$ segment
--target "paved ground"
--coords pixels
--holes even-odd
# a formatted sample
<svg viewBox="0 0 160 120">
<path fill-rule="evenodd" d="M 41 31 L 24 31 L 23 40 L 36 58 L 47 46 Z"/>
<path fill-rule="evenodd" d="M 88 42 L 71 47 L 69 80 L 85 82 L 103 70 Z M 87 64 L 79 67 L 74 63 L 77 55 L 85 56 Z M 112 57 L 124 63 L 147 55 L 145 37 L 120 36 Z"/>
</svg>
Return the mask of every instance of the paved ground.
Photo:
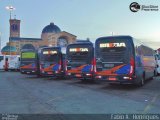
<svg viewBox="0 0 160 120">
<path fill-rule="evenodd" d="M 17 72 L 2 72 L 1 70 L 0 75 L 0 113 L 56 113 L 60 114 L 93 113 L 153 113 L 160 113 L 160 77 L 157 77 L 152 80 L 148 81 L 144 86 L 140 88 L 130 85 L 116 85 L 112 86 L 105 83 L 100 82 L 92 83 L 84 83 L 78 80 L 56 80 L 49 78 L 36 78 L 35 76 L 23 75 Z"/>
</svg>

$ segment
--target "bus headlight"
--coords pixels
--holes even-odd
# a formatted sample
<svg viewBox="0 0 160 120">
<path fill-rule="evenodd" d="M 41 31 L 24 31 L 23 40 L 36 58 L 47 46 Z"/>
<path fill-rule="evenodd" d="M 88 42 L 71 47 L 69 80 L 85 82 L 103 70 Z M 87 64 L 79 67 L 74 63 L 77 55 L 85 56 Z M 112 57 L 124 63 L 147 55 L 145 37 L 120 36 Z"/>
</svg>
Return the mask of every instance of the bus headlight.
<svg viewBox="0 0 160 120">
<path fill-rule="evenodd" d="M 124 76 L 123 79 L 133 80 L 132 79 L 131 77 Z"/>
<path fill-rule="evenodd" d="M 101 76 L 96 76 L 97 79 L 101 79 L 103 77 Z"/>
<path fill-rule="evenodd" d="M 71 75 L 71 73 L 67 73 L 67 75 Z"/>
</svg>

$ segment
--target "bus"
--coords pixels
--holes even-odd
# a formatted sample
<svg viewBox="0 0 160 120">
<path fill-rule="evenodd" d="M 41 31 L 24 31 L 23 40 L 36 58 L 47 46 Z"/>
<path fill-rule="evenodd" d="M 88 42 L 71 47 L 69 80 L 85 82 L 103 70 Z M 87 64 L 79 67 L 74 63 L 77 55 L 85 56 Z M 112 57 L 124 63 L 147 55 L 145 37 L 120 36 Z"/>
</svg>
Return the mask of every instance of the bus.
<svg viewBox="0 0 160 120">
<path fill-rule="evenodd" d="M 60 77 L 58 78 L 64 77 L 65 73 L 65 65 L 64 67 L 66 50 L 64 50 L 65 48 L 62 49 L 61 47 L 42 47 L 44 48 L 39 48 L 38 53 L 38 57 L 39 69 L 38 76 L 49 76 Z"/>
<path fill-rule="evenodd" d="M 8 70 L 14 70 L 18 71 L 20 66 L 20 56 L 18 55 L 5 55 L 5 62 L 8 62 L 6 64 L 8 65 L 5 65 L 5 69 Z"/>
<path fill-rule="evenodd" d="M 138 40 L 137 40 L 130 36 L 109 36 L 107 37 L 102 37 L 97 39 L 95 43 L 95 47 L 96 65 L 96 71 L 95 79 L 99 79 L 111 83 L 119 83 L 124 84 L 122 83 L 127 83 L 135 84 L 139 86 L 143 86 L 146 79 L 148 79 L 156 75 L 156 62 L 154 56 L 154 50 L 149 47 L 148 47 Z"/>
<path fill-rule="evenodd" d="M 10 70 L 14 70 L 18 71 L 20 66 L 20 56 L 18 55 L 0 55 L 0 69 L 3 70 L 7 71 Z"/>
<path fill-rule="evenodd" d="M 28 49 L 23 49 L 22 51 L 21 49 L 21 53 L 20 68 L 20 72 L 23 74 L 34 74 L 32 75 L 37 74 L 38 69 L 37 64 L 38 66 L 37 59 L 37 51 L 36 50 Z"/>
<path fill-rule="evenodd" d="M 89 42 L 76 42 L 78 43 L 74 43 L 67 46 L 66 55 L 66 74 L 68 77 L 82 79 L 80 80 L 85 80 L 90 79 L 88 80 L 93 80 L 94 76 L 94 66 L 95 66 L 94 62 L 95 64 L 94 60 L 95 62 L 94 55 L 94 47 L 93 43 Z"/>
</svg>

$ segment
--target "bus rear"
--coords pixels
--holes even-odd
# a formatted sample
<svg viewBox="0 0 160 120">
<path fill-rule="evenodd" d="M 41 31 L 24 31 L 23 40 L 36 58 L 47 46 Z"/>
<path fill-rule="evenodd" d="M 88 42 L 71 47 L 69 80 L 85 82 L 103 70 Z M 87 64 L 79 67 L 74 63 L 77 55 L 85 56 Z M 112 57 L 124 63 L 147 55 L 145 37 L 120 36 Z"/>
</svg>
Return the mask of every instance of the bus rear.
<svg viewBox="0 0 160 120">
<path fill-rule="evenodd" d="M 135 55 L 133 41 L 131 37 L 127 36 L 113 36 L 109 37 L 105 37 L 99 38 L 96 40 L 95 46 L 96 64 L 96 73 L 95 78 L 97 79 L 101 79 L 105 81 L 112 82 L 117 82 L 121 83 L 126 82 L 132 82 L 132 80 L 135 70 L 135 62 L 134 58 Z"/>
<path fill-rule="evenodd" d="M 37 52 L 34 50 L 25 50 L 21 51 L 20 68 L 20 72 L 23 74 L 37 74 Z"/>
<path fill-rule="evenodd" d="M 40 49 L 38 54 L 39 62 L 39 75 L 42 76 L 53 76 L 60 77 L 64 76 L 64 71 L 65 73 L 64 68 L 64 60 L 63 60 L 65 55 L 63 53 L 62 55 L 61 48 L 59 47 L 45 47 Z"/>
<path fill-rule="evenodd" d="M 66 75 L 74 78 L 89 79 L 93 79 L 94 73 L 94 48 L 92 43 L 74 43 L 76 44 L 71 44 L 67 46 L 66 63 Z"/>
</svg>

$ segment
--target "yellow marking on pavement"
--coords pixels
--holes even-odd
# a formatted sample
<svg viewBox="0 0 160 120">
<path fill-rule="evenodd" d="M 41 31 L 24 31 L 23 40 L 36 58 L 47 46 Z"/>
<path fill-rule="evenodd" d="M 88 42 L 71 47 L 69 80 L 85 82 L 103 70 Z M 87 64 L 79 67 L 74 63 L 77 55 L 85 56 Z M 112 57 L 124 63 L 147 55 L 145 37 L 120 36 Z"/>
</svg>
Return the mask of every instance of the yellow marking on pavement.
<svg viewBox="0 0 160 120">
<path fill-rule="evenodd" d="M 160 94 L 156 94 L 151 101 L 145 108 L 143 112 L 144 114 L 148 112 L 153 106 L 153 105 L 157 99 L 160 95 Z"/>
</svg>

